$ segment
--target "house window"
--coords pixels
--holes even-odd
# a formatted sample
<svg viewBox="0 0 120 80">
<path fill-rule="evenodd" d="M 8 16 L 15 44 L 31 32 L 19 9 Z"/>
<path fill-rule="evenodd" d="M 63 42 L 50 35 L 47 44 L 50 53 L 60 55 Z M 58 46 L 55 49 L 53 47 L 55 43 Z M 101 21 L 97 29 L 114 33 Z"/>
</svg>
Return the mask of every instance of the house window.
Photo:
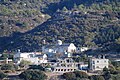
<svg viewBox="0 0 120 80">
<path fill-rule="evenodd" d="M 95 61 L 93 61 L 93 64 L 95 64 Z"/>
<path fill-rule="evenodd" d="M 107 62 L 105 61 L 104 61 L 105 63 Z"/>
<path fill-rule="evenodd" d="M 69 60 L 66 61 L 69 63 Z"/>
<path fill-rule="evenodd" d="M 99 63 L 99 61 L 96 62 Z"/>
<path fill-rule="evenodd" d="M 63 70 L 66 71 L 66 69 Z"/>
<path fill-rule="evenodd" d="M 98 68 L 99 68 L 99 66 L 95 67 Z"/>
<path fill-rule="evenodd" d="M 69 67 L 69 65 L 66 66 Z"/>
</svg>

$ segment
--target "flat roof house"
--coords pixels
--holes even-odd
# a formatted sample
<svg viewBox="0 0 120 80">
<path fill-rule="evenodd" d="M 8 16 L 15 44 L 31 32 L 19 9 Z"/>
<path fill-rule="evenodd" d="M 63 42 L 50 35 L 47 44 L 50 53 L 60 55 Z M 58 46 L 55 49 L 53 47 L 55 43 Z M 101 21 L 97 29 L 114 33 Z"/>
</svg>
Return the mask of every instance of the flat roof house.
<svg viewBox="0 0 120 80">
<path fill-rule="evenodd" d="M 14 62 L 18 64 L 23 60 L 29 61 L 33 64 L 37 64 L 36 65 L 43 63 L 47 63 L 47 55 L 45 54 L 37 54 L 34 52 L 29 52 L 31 53 L 26 52 L 22 53 L 22 51 L 21 53 L 19 49 L 18 51 L 14 56 Z"/>
<path fill-rule="evenodd" d="M 109 65 L 109 59 L 107 59 L 103 56 L 104 57 L 94 58 L 93 57 L 89 59 L 89 69 L 93 71 L 100 70 L 104 70 L 102 69 L 106 67 L 107 69 Z"/>
</svg>

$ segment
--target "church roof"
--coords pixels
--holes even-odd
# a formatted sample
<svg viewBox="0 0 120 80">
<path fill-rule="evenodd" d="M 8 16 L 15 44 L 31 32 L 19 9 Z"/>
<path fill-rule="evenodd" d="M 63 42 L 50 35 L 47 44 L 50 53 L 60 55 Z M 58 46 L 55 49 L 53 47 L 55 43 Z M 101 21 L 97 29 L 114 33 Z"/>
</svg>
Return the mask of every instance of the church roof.
<svg viewBox="0 0 120 80">
<path fill-rule="evenodd" d="M 54 48 L 65 47 L 69 47 L 70 43 L 66 44 L 58 45 L 57 44 L 53 45 L 46 45 L 45 48 Z"/>
</svg>

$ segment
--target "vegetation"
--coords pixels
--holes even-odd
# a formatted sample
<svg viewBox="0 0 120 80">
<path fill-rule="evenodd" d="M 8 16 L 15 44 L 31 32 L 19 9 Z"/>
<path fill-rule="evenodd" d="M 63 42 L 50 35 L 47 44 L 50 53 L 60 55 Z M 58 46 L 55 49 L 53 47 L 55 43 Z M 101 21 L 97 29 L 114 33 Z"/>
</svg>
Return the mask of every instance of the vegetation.
<svg viewBox="0 0 120 80">
<path fill-rule="evenodd" d="M 79 71 L 72 72 L 68 72 L 63 74 L 63 78 L 65 78 L 67 80 L 74 80 L 72 79 L 77 80 L 116 80 L 114 79 L 119 80 L 120 74 L 120 73 L 116 72 L 118 73 L 113 72 L 115 73 L 112 72 L 111 74 L 110 70 L 105 67 L 103 70 L 103 74 L 101 75 L 95 75 L 89 76 L 87 73 Z"/>
<path fill-rule="evenodd" d="M 1 66 L 1 70 L 15 70 L 15 68 L 13 64 L 4 64 Z"/>
<path fill-rule="evenodd" d="M 84 72 L 80 71 L 74 71 L 76 72 L 72 72 L 64 73 L 63 76 L 66 80 L 75 80 L 78 79 L 76 80 L 84 79 L 88 79 L 88 74 Z"/>
<path fill-rule="evenodd" d="M 93 75 L 93 77 L 92 75 L 90 80 L 105 80 L 103 76 L 97 75 Z"/>
<path fill-rule="evenodd" d="M 5 78 L 6 77 L 8 76 L 4 73 L 0 71 L 0 78 L 1 80 Z"/>
<path fill-rule="evenodd" d="M 42 41 L 45 40 L 49 43 L 52 43 L 54 37 L 56 39 L 60 39 L 64 42 L 71 42 L 75 43 L 76 46 L 86 46 L 92 48 L 103 47 L 99 52 L 106 52 L 113 51 L 119 53 L 119 48 L 120 50 L 119 43 L 120 29 L 119 18 L 120 20 L 119 13 L 120 10 L 119 5 L 120 1 L 118 0 L 99 0 L 101 1 L 95 0 L 66 0 L 35 0 L 37 1 L 29 0 L 25 1 L 13 0 L 1 0 L 0 3 L 1 8 L 2 8 L 0 12 L 0 30 L 1 28 L 0 35 L 0 52 L 3 52 L 4 50 L 11 51 L 15 51 L 16 49 L 20 49 L 23 51 L 41 51 Z M 4 37 L 7 36 L 9 37 Z"/>
<path fill-rule="evenodd" d="M 30 70 L 28 69 L 37 70 L 44 71 L 45 69 L 40 65 L 29 65 L 31 66 L 27 69 Z"/>
<path fill-rule="evenodd" d="M 43 72 L 35 70 L 27 70 L 23 72 L 19 75 L 21 79 L 28 80 L 45 80 L 47 77 Z"/>
<path fill-rule="evenodd" d="M 20 67 L 25 68 L 23 67 L 27 67 L 32 63 L 30 61 L 22 60 L 19 65 Z"/>
</svg>

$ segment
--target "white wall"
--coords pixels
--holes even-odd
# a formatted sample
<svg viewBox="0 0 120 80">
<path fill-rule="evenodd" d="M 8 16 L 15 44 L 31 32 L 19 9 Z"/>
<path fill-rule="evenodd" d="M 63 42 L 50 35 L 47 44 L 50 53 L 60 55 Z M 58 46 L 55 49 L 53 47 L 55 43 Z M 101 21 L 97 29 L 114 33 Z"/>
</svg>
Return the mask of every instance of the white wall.
<svg viewBox="0 0 120 80">
<path fill-rule="evenodd" d="M 103 70 L 104 67 L 108 68 L 109 63 L 107 62 L 110 60 L 106 59 L 92 59 L 91 62 L 92 66 L 91 64 L 91 69 L 94 70 Z"/>
<path fill-rule="evenodd" d="M 72 43 L 71 43 L 68 48 L 68 52 L 70 52 L 70 53 L 77 50 L 76 49 L 76 48 L 74 44 Z"/>
</svg>

